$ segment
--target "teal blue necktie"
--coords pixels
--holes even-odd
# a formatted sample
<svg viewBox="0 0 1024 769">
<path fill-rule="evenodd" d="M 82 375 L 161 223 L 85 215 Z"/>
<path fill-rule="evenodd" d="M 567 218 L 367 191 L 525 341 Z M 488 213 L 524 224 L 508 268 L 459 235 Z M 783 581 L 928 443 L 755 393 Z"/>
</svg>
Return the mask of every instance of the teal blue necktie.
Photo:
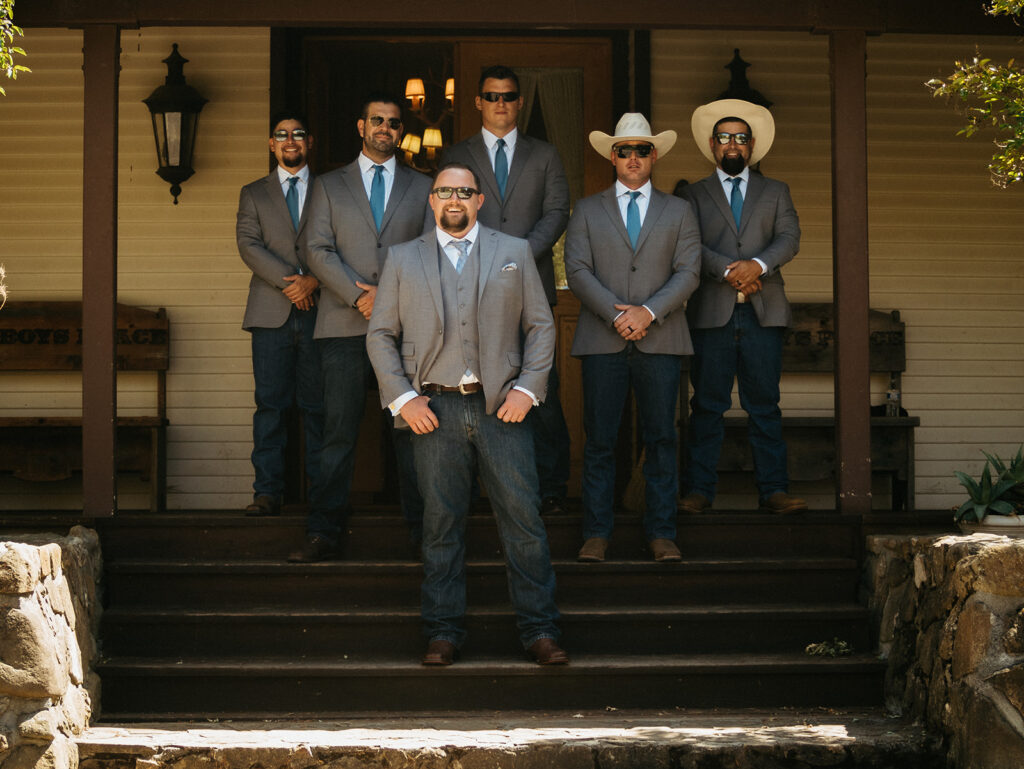
<svg viewBox="0 0 1024 769">
<path fill-rule="evenodd" d="M 504 200 L 508 175 L 508 163 L 507 156 L 504 150 L 505 146 L 504 140 L 499 138 L 496 143 L 495 167 L 494 165 L 495 176 L 501 197 Z"/>
<path fill-rule="evenodd" d="M 743 197 L 740 191 L 741 178 L 736 177 L 729 180 L 733 186 L 730 197 L 730 205 L 736 225 L 738 231 L 740 226 L 743 204 Z"/>
<path fill-rule="evenodd" d="M 296 185 L 299 180 L 298 176 L 293 176 L 288 179 L 289 187 L 286 196 L 286 204 L 290 214 L 295 230 L 298 231 L 300 217 L 298 203 L 298 194 Z"/>
<path fill-rule="evenodd" d="M 469 242 L 465 240 L 452 240 L 449 244 L 457 250 L 459 255 L 455 268 L 458 274 L 462 272 L 466 263 L 469 244 Z"/>
<path fill-rule="evenodd" d="M 629 191 L 630 200 L 627 206 L 626 226 L 632 248 L 635 250 L 636 248 L 641 228 L 640 214 L 638 205 L 636 201 L 641 193 L 637 191 Z"/>
<path fill-rule="evenodd" d="M 371 184 L 370 205 L 377 230 L 380 231 L 385 205 L 385 188 L 383 176 L 384 167 L 381 165 L 374 165 L 374 176 Z"/>
</svg>

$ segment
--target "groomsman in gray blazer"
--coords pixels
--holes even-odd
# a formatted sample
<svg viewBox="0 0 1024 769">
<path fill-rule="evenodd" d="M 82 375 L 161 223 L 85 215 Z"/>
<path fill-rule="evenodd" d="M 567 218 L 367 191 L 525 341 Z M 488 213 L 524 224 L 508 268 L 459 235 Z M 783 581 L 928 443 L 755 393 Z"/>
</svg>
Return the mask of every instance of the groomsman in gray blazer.
<svg viewBox="0 0 1024 769">
<path fill-rule="evenodd" d="M 252 516 L 278 515 L 285 488 L 286 413 L 295 401 L 303 413 L 306 471 L 311 493 L 318 488 L 323 415 L 320 354 L 313 340 L 318 282 L 310 273 L 300 241 L 308 219 L 306 203 L 312 176 L 306 161 L 314 143 L 302 116 L 293 111 L 283 111 L 272 118 L 269 148 L 278 163 L 270 175 L 241 188 L 235 233 L 241 258 L 252 272 L 243 326 L 251 335 L 256 410 L 253 419 L 253 437 L 254 499 L 245 512 Z"/>
<path fill-rule="evenodd" d="M 643 526 L 654 560 L 661 562 L 682 560 L 675 542 L 678 486 L 677 441 L 675 423 L 682 356 L 693 352 L 683 305 L 699 284 L 700 235 L 695 214 L 687 202 L 652 188 L 652 167 L 676 142 L 676 132 L 667 130 L 654 136 L 647 120 L 639 113 L 626 113 L 620 120 L 612 137 L 596 130 L 589 135 L 592 146 L 615 165 L 617 180 L 611 188 L 578 202 L 570 219 L 566 241 L 566 268 L 569 285 L 582 304 L 571 354 L 582 358 L 585 442 L 583 476 L 584 542 L 577 559 L 583 562 L 603 561 L 614 524 L 615 449 L 622 412 L 630 386 L 635 394 L 645 449 L 646 509 Z"/>
<path fill-rule="evenodd" d="M 366 99 L 357 126 L 362 142 L 361 154 L 353 163 L 319 177 L 313 187 L 309 222 L 305 239 L 310 267 L 321 283 L 320 308 L 314 335 L 320 346 L 323 372 L 325 421 L 321 460 L 323 493 L 313 501 L 307 523 L 307 539 L 303 549 L 289 558 L 301 562 L 325 560 L 339 555 L 340 540 L 348 510 L 357 440 L 372 372 L 365 348 L 366 329 L 374 308 L 378 282 L 389 246 L 409 240 L 422 232 L 433 220 L 427 201 L 431 180 L 397 162 L 396 153 L 402 133 L 401 105 L 386 94 L 374 94 Z M 404 438 L 397 438 L 396 445 L 403 509 L 416 537 L 422 514 L 409 448 Z"/>
<path fill-rule="evenodd" d="M 791 310 L 785 294 L 781 269 L 799 250 L 800 227 L 787 184 L 750 171 L 769 151 L 776 131 L 770 111 L 744 100 L 724 99 L 696 108 L 691 123 L 695 142 L 705 157 L 717 167 L 712 175 L 684 188 L 683 193 L 699 216 L 703 244 L 701 285 L 686 307 L 696 352 L 689 372 L 694 391 L 687 443 L 686 494 L 679 506 L 687 513 L 700 513 L 710 508 L 715 496 L 718 464 L 724 433 L 723 413 L 731 407 L 733 380 L 738 380 L 740 402 L 749 417 L 749 435 L 761 508 L 780 515 L 807 510 L 806 501 L 788 494 L 787 454 L 779 408 L 783 329 L 791 322 Z"/>
<path fill-rule="evenodd" d="M 390 249 L 367 338 L 367 348 L 378 378 L 382 403 L 411 431 L 417 474 L 425 503 L 423 542 L 424 577 L 421 594 L 421 612 L 428 644 L 423 665 L 450 665 L 465 636 L 466 587 L 464 531 L 471 498 L 474 468 L 478 467 L 490 498 L 506 558 L 510 597 L 516 612 L 520 641 L 534 660 L 543 665 L 567 664 L 568 655 L 557 645 L 559 615 L 554 601 L 555 579 L 539 505 L 532 436 L 523 419 L 544 395 L 555 341 L 554 324 L 528 243 L 478 224 L 477 213 L 484 201 L 476 175 L 465 165 L 442 166 L 429 199 L 437 227 L 412 241 Z"/>
<path fill-rule="evenodd" d="M 510 67 L 496 65 L 485 69 L 481 75 L 475 102 L 482 119 L 482 131 L 447 149 L 442 163 L 462 163 L 471 168 L 480 180 L 488 203 L 479 210 L 479 221 L 487 227 L 527 240 L 533 253 L 549 304 L 555 306 L 556 298 L 552 247 L 564 232 L 568 220 L 570 200 L 567 181 L 560 157 L 553 145 L 518 133 L 517 118 L 523 104 L 518 77 Z M 558 395 L 559 381 L 556 366 L 552 366 L 545 401 L 531 411 L 528 423 L 533 430 L 543 514 L 561 513 L 569 475 L 569 434 Z"/>
</svg>

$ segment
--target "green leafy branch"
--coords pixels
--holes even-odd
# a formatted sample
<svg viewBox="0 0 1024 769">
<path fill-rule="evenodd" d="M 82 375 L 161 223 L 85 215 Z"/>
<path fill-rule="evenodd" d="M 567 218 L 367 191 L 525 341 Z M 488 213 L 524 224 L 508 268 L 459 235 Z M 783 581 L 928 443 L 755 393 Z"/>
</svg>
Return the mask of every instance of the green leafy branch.
<svg viewBox="0 0 1024 769">
<path fill-rule="evenodd" d="M 992 143 L 997 147 L 988 166 L 994 185 L 1004 188 L 1024 180 L 1024 73 L 1012 59 L 1006 64 L 997 64 L 977 53 L 969 63 L 956 61 L 954 72 L 945 79 L 935 78 L 925 83 L 935 97 L 943 97 L 952 103 L 955 110 L 966 117 L 966 124 L 956 133 L 969 138 L 984 128 L 991 128 L 997 133 Z M 993 16 L 1005 15 L 1014 16 L 1016 21 L 1024 8 L 1024 0 L 994 0 L 986 8 L 986 13 Z"/>
<path fill-rule="evenodd" d="M 31 71 L 28 67 L 15 63 L 15 56 L 26 56 L 25 51 L 20 47 L 14 45 L 15 38 L 24 36 L 23 30 L 14 24 L 14 8 L 15 0 L 0 0 L 0 69 L 6 77 L 13 80 L 17 78 L 18 73 Z M 0 85 L 0 95 L 6 95 L 5 89 Z"/>
</svg>

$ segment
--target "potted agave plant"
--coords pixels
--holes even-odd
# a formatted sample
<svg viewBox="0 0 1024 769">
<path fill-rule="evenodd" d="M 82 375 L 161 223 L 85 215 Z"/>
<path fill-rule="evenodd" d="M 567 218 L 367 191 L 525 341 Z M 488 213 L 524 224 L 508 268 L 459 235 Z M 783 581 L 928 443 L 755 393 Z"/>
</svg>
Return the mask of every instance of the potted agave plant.
<svg viewBox="0 0 1024 769">
<path fill-rule="evenodd" d="M 962 471 L 954 471 L 957 477 L 968 493 L 968 499 L 956 510 L 955 520 L 964 533 L 987 532 L 1024 538 L 1024 443 L 1009 464 L 998 456 L 984 452 L 986 462 L 978 482 Z"/>
</svg>

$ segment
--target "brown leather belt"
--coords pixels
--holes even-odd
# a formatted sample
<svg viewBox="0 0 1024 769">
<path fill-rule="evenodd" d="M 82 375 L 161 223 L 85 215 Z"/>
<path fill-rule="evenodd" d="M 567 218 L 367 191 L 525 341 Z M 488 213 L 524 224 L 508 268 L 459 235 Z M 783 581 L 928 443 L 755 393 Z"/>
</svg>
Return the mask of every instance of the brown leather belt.
<svg viewBox="0 0 1024 769">
<path fill-rule="evenodd" d="M 459 393 L 466 395 L 480 392 L 483 388 L 479 382 L 473 382 L 455 386 L 447 386 L 431 383 L 426 383 L 422 385 L 422 392 L 435 394 L 444 393 Z"/>
</svg>

